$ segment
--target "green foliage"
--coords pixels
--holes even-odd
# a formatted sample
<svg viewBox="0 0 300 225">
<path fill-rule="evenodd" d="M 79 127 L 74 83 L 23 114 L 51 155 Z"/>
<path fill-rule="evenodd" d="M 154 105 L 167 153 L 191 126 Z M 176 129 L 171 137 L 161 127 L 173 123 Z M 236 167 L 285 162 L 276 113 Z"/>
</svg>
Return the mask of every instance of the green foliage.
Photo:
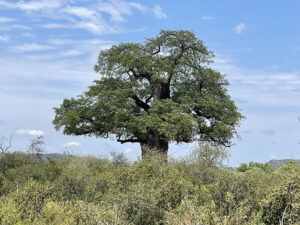
<svg viewBox="0 0 300 225">
<path fill-rule="evenodd" d="M 223 161 L 227 158 L 228 154 L 225 149 L 220 146 L 216 145 L 212 145 L 208 143 L 203 143 L 205 144 L 200 144 L 195 148 L 193 150 L 182 163 L 184 164 L 187 177 L 192 178 L 192 182 L 199 185 L 212 183 L 221 173 L 221 168 L 223 164 Z"/>
<path fill-rule="evenodd" d="M 224 75 L 208 67 L 214 54 L 191 32 L 182 30 L 174 31 L 162 30 L 156 37 L 147 39 L 145 43 L 122 43 L 100 52 L 97 63 L 94 70 L 101 74 L 101 79 L 94 82 L 89 89 L 77 98 L 65 99 L 61 105 L 55 108 L 55 116 L 53 123 L 57 130 L 62 129 L 65 134 L 72 135 L 94 135 L 98 137 L 116 137 L 120 143 L 131 142 L 136 142 L 158 150 L 167 151 L 167 142 L 191 142 L 196 140 L 217 142 L 226 146 L 231 144 L 231 140 L 236 134 L 236 127 L 243 117 L 239 112 L 227 91 L 228 82 Z"/>
<path fill-rule="evenodd" d="M 242 163 L 237 169 L 237 171 L 242 172 L 246 172 L 248 170 L 255 168 L 260 168 L 265 171 L 265 172 L 270 173 L 274 170 L 274 166 L 273 168 L 269 163 L 261 163 L 255 162 L 251 162 L 248 164 Z"/>
<path fill-rule="evenodd" d="M 32 158 L 32 156 L 21 152 L 14 152 L 12 153 L 0 155 L 0 173 L 1 171 L 4 175 L 9 169 L 11 169 L 23 166 L 24 165 L 30 165 L 35 163 L 35 159 Z"/>
<path fill-rule="evenodd" d="M 295 162 L 290 162 L 282 167 L 278 172 L 279 177 L 277 185 L 273 186 L 270 191 L 266 198 L 263 202 L 262 207 L 262 217 L 263 221 L 267 224 L 273 224 L 277 223 L 284 224 L 300 224 L 300 171 L 300 167 L 299 163 Z"/>
<path fill-rule="evenodd" d="M 178 224 L 228 225 L 299 224 L 300 218 L 300 165 L 295 162 L 291 162 L 278 169 L 271 169 L 263 163 L 251 163 L 247 165 L 241 165 L 237 170 L 225 168 L 222 163 L 227 154 L 222 147 L 206 144 L 202 144 L 195 148 L 193 152 L 186 158 L 178 160 L 170 160 L 167 164 L 164 157 L 155 151 L 150 151 L 144 159 L 133 162 L 115 163 L 106 159 L 90 157 L 76 157 L 72 156 L 48 160 L 40 160 L 30 154 L 8 153 L 0 159 L 2 164 L 7 159 L 3 172 L 0 172 L 0 224 L 11 225 L 32 224 L 36 225 L 85 224 L 112 224 L 116 225 L 127 224 L 167 224 L 174 225 Z"/>
<path fill-rule="evenodd" d="M 121 152 L 116 152 L 114 151 L 110 153 L 110 154 L 112 158 L 112 163 L 116 165 L 120 165 L 128 163 L 129 160 L 127 158 L 125 154 Z"/>
</svg>

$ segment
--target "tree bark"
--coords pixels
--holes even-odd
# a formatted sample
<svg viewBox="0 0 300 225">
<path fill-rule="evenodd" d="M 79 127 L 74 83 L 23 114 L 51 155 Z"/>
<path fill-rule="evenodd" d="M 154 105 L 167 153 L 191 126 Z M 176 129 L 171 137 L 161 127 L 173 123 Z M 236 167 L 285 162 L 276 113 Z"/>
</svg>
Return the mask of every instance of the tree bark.
<svg viewBox="0 0 300 225">
<path fill-rule="evenodd" d="M 159 136 L 160 135 L 154 133 L 150 134 L 149 135 L 147 141 L 144 143 L 140 143 L 141 147 L 142 154 L 142 158 L 143 160 L 147 159 L 147 156 L 152 152 L 156 152 L 160 154 L 167 162 L 168 148 L 168 141 L 166 141 Z"/>
<path fill-rule="evenodd" d="M 169 145 L 167 141 L 160 135 L 157 132 L 153 131 L 149 131 L 147 136 L 148 136 L 146 141 L 139 144 L 141 145 L 142 157 L 143 160 L 147 158 L 147 154 L 152 151 L 159 153 L 167 162 L 168 149 Z M 163 82 L 158 86 L 154 87 L 151 96 L 153 96 L 153 100 L 171 99 L 170 98 L 170 90 L 171 76 L 167 73 L 165 77 L 165 82 Z"/>
</svg>

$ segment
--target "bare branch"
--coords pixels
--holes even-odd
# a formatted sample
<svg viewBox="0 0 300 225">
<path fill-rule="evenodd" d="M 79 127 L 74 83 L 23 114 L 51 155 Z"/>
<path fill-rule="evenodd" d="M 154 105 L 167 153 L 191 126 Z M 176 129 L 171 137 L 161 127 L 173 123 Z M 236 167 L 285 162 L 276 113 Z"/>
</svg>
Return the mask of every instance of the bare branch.
<svg viewBox="0 0 300 225">
<path fill-rule="evenodd" d="M 8 140 L 6 137 L 1 137 L 0 140 L 0 150 L 2 154 L 3 154 L 7 153 L 12 146 L 12 138 L 11 136 Z M 7 141 L 7 145 L 6 143 Z"/>
</svg>

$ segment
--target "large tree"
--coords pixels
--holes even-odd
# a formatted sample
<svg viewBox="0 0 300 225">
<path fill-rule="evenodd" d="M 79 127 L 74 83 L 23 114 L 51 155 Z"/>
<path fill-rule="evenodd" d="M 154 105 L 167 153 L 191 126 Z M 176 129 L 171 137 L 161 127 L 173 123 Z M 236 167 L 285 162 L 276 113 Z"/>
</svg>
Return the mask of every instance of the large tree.
<svg viewBox="0 0 300 225">
<path fill-rule="evenodd" d="M 100 52 L 95 69 L 100 75 L 100 79 L 95 81 L 86 92 L 76 98 L 65 99 L 60 107 L 54 108 L 56 115 L 53 123 L 57 130 L 62 129 L 64 134 L 75 135 L 92 135 L 106 138 L 113 135 L 119 143 L 140 143 L 143 157 L 148 149 L 155 149 L 162 153 L 167 154 L 169 142 L 186 143 L 198 140 L 215 142 L 227 146 L 231 145 L 231 140 L 236 134 L 236 127 L 242 117 L 227 91 L 228 82 L 223 75 L 208 66 L 212 61 L 213 53 L 207 49 L 201 40 L 197 39 L 193 32 L 181 30 L 177 31 L 163 30 L 156 37 L 147 39 L 144 43 L 122 43 Z"/>
</svg>

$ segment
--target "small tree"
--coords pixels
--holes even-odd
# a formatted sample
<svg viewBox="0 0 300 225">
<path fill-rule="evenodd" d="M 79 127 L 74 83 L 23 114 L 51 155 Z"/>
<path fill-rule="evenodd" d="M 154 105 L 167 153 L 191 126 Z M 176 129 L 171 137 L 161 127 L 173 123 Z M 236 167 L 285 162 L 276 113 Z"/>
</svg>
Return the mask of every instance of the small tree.
<svg viewBox="0 0 300 225">
<path fill-rule="evenodd" d="M 122 165 L 128 163 L 129 161 L 125 154 L 123 152 L 119 152 L 113 151 L 111 153 L 110 151 L 111 159 L 112 163 L 116 165 Z"/>
<path fill-rule="evenodd" d="M 42 135 L 38 136 L 31 140 L 31 142 L 28 148 L 28 153 L 29 153 L 35 156 L 39 159 L 41 159 L 41 157 L 44 151 L 44 143 L 45 145 L 44 137 L 45 136 Z"/>
<path fill-rule="evenodd" d="M 11 149 L 12 145 L 12 137 L 9 138 L 9 139 L 5 137 L 1 137 L 0 140 L 0 153 L 4 154 L 8 152 Z"/>
<path fill-rule="evenodd" d="M 101 74 L 100 80 L 96 80 L 89 90 L 76 98 L 65 99 L 60 107 L 54 108 L 56 114 L 53 123 L 57 130 L 62 129 L 65 134 L 78 135 L 93 135 L 106 138 L 113 134 L 119 143 L 140 143 L 143 157 L 148 149 L 155 149 L 161 153 L 167 155 L 169 141 L 173 142 L 212 141 L 230 147 L 232 138 L 236 133 L 236 127 L 242 117 L 227 91 L 228 82 L 222 74 L 208 67 L 212 61 L 213 53 L 207 49 L 201 40 L 197 39 L 193 32 L 185 31 L 168 31 L 162 30 L 157 37 L 148 39 L 145 43 L 121 43 L 99 53 L 98 62 L 95 66 L 95 71 Z"/>
</svg>

